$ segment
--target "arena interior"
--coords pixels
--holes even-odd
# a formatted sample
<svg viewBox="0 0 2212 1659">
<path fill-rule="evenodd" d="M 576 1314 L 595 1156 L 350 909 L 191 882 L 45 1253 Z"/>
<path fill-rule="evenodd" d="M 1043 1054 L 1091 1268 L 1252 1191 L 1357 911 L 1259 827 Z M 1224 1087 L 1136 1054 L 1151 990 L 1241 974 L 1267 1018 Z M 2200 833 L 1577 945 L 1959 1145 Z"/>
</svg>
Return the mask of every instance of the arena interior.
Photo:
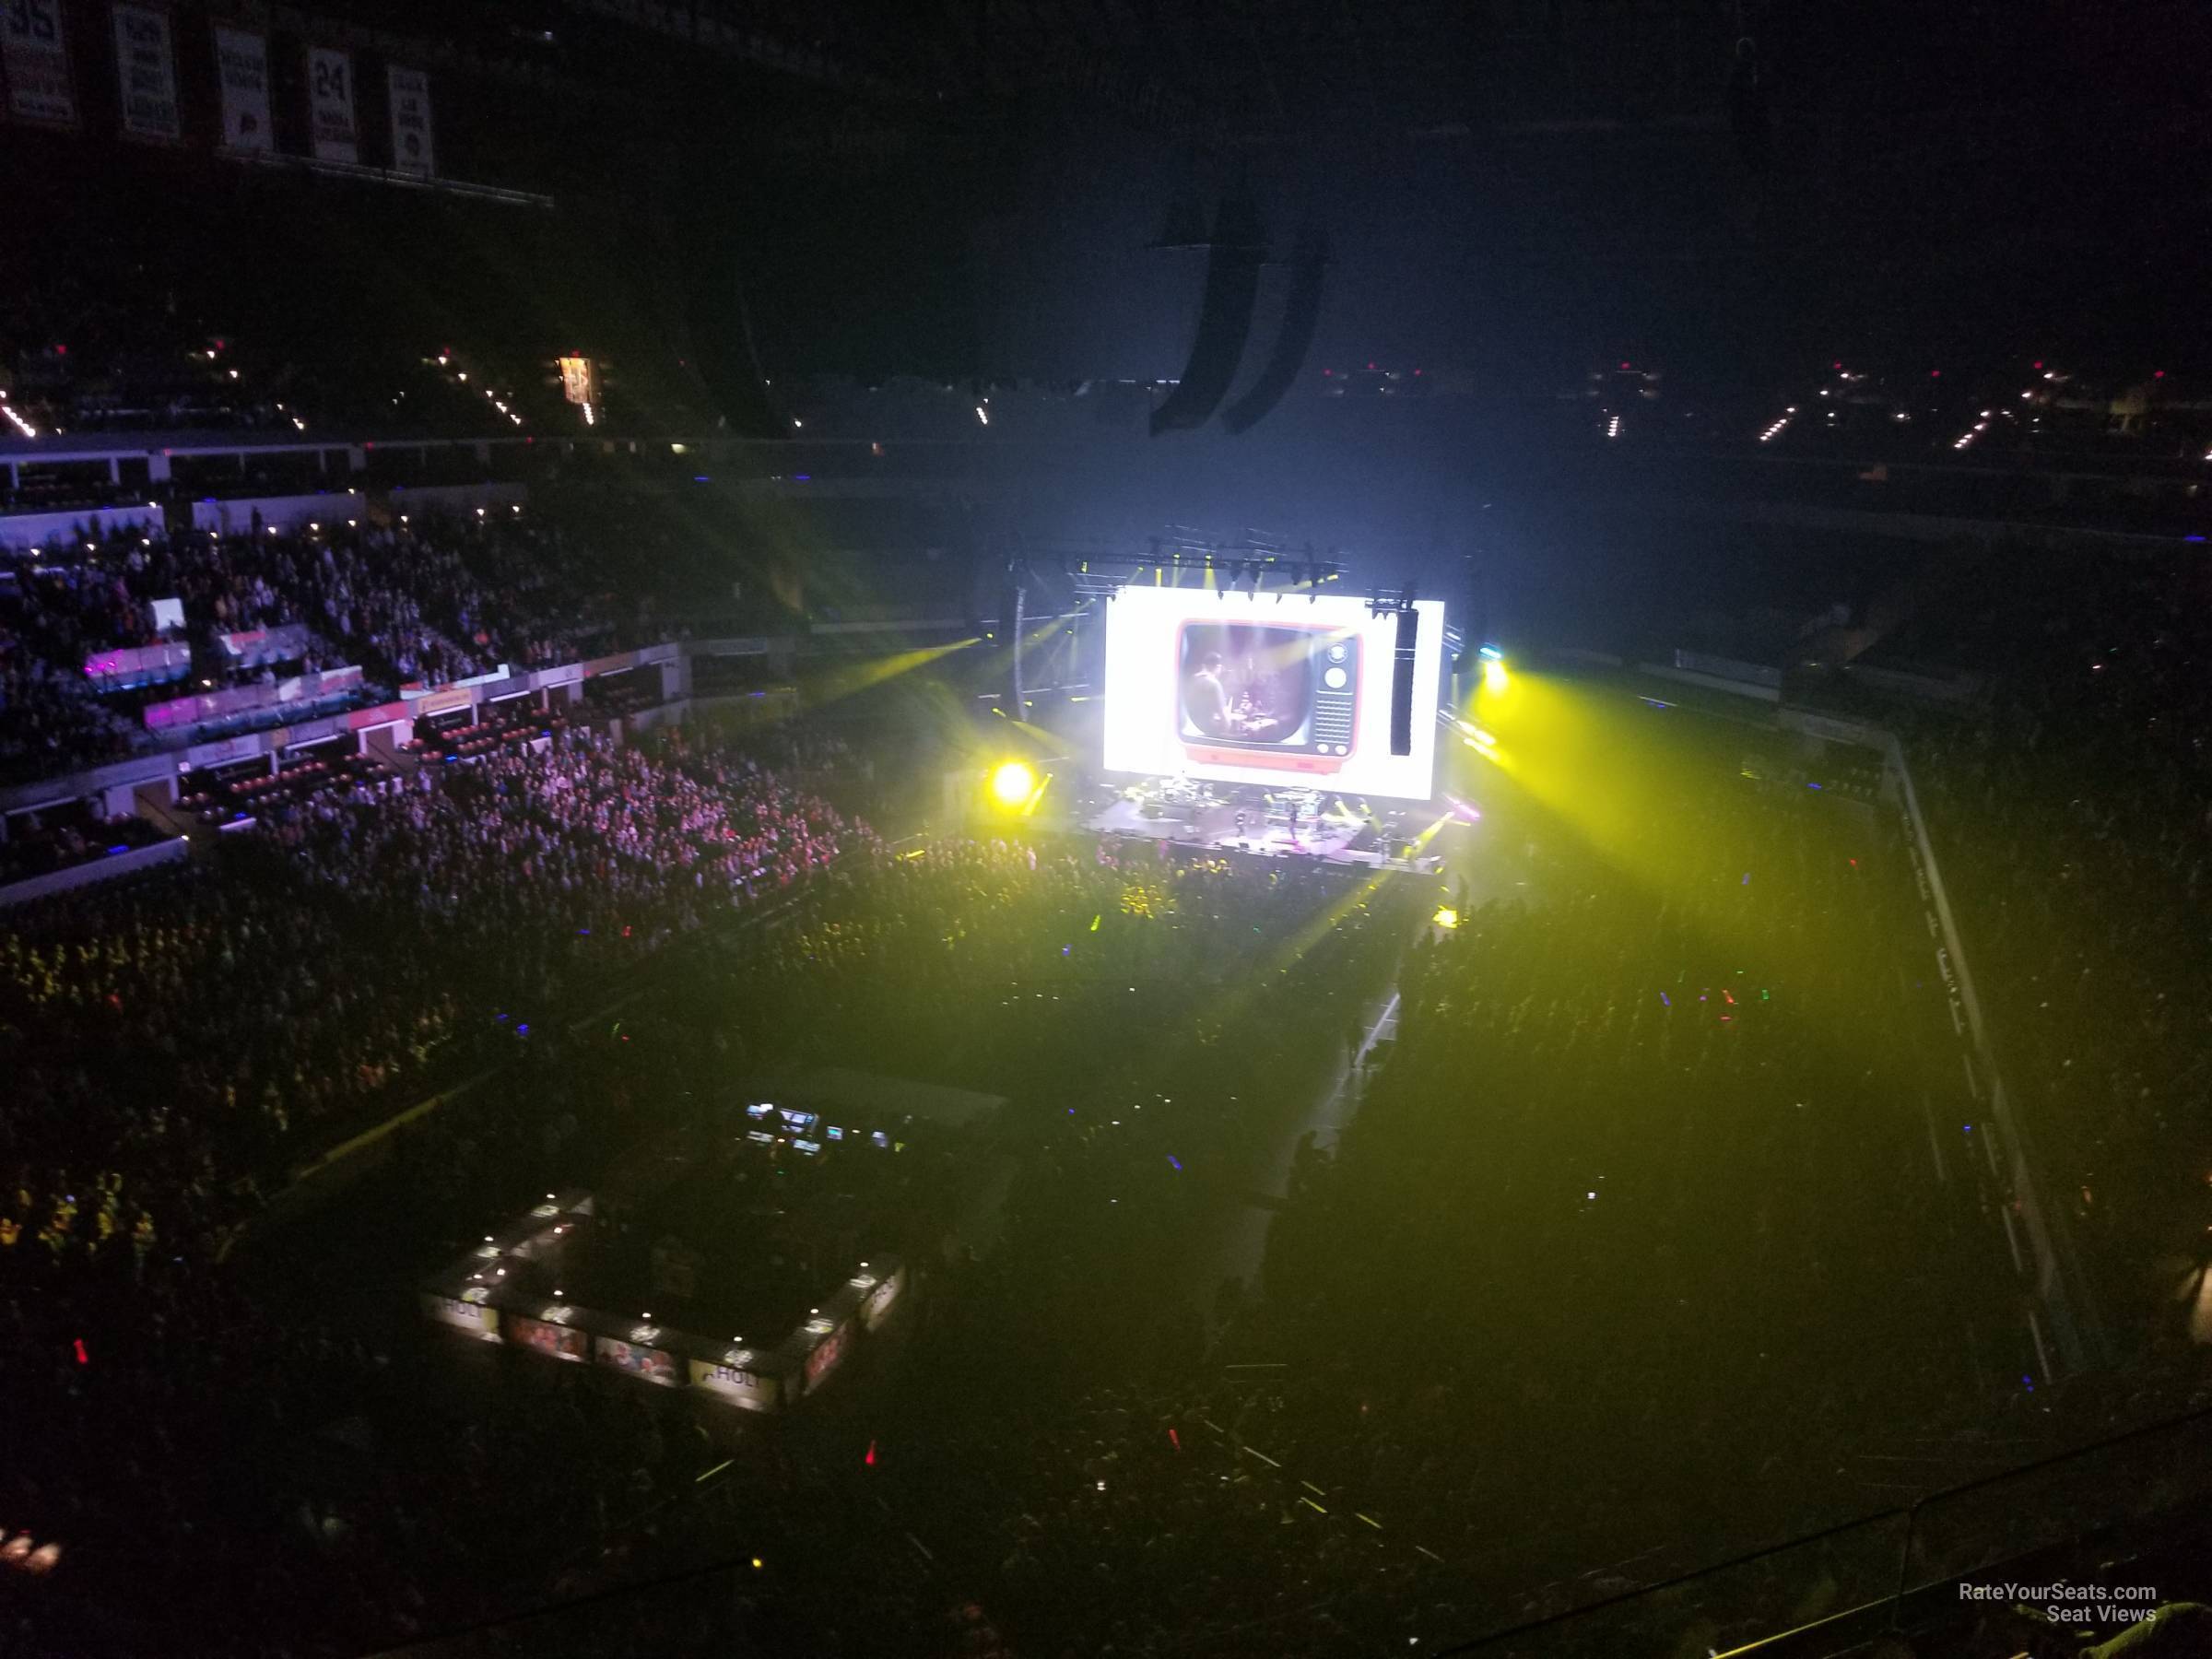
<svg viewBox="0 0 2212 1659">
<path fill-rule="evenodd" d="M 8 1 L 0 29 L 0 1653 L 311 1659 L 807 1654 L 830 1659 L 2048 1658 L 2212 1653 L 2212 393 L 2200 8 L 1725 0 L 921 0 Z"/>
</svg>

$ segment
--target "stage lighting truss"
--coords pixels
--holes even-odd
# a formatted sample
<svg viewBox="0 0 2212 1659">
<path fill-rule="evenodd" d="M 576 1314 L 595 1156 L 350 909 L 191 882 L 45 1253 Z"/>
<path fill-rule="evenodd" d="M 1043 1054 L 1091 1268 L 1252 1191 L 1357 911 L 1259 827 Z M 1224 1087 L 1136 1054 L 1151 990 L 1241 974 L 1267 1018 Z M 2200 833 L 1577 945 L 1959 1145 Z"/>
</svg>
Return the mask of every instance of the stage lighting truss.
<svg viewBox="0 0 2212 1659">
<path fill-rule="evenodd" d="M 1377 588 L 1371 591 L 1367 603 L 1371 616 L 1376 618 L 1390 617 L 1414 611 L 1417 600 L 1417 586 L 1410 583 L 1402 588 Z"/>
<path fill-rule="evenodd" d="M 1338 558 L 1320 558 L 1310 547 L 1294 552 L 1253 531 L 1234 542 L 1210 542 L 1171 527 L 1168 535 L 1151 537 L 1141 552 L 1099 547 L 1060 548 L 1061 568 L 1077 596 L 1109 599 L 1132 583 L 1149 582 L 1210 589 L 1225 599 L 1231 593 L 1317 598 L 1324 585 L 1341 581 L 1346 568 Z"/>
</svg>

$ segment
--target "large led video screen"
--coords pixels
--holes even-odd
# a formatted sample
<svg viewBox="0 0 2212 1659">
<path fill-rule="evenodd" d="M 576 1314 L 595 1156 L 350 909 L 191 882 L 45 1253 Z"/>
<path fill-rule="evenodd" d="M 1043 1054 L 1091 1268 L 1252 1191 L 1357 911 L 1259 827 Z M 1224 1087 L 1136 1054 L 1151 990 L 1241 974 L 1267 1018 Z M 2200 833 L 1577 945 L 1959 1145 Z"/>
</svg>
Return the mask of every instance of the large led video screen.
<svg viewBox="0 0 2212 1659">
<path fill-rule="evenodd" d="M 1311 785 L 1367 796 L 1425 799 L 1432 795 L 1437 707 L 1442 675 L 1442 603 L 1418 601 L 1410 754 L 1390 753 L 1390 702 L 1398 629 L 1395 615 L 1371 616 L 1366 599 L 1348 595 L 1273 594 L 1133 586 L 1117 594 L 1107 606 L 1103 767 L 1110 771 L 1186 776 L 1232 782 Z"/>
</svg>

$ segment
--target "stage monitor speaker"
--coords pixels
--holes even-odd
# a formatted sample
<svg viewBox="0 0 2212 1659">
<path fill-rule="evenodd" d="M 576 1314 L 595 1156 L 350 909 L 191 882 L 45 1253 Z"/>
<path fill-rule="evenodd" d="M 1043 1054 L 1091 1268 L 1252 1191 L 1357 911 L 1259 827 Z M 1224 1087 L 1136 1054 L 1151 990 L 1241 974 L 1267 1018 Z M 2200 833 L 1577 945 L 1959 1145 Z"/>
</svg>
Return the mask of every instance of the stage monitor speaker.
<svg viewBox="0 0 2212 1659">
<path fill-rule="evenodd" d="M 1243 354 L 1250 330 L 1263 252 L 1257 232 L 1256 218 L 1248 203 L 1234 197 L 1225 200 L 1218 214 L 1209 257 L 1199 328 L 1179 383 L 1149 418 L 1149 435 L 1199 428 L 1211 418 L 1229 390 Z"/>
<path fill-rule="evenodd" d="M 1406 756 L 1412 752 L 1412 713 L 1418 613 L 1409 608 L 1398 611 L 1390 711 L 1391 755 Z"/>
<path fill-rule="evenodd" d="M 1271 358 L 1253 386 L 1223 413 L 1223 427 L 1235 435 L 1248 430 L 1266 416 L 1290 389 L 1310 348 L 1316 329 L 1327 261 L 1325 238 L 1316 230 L 1302 234 L 1280 331 Z"/>
</svg>

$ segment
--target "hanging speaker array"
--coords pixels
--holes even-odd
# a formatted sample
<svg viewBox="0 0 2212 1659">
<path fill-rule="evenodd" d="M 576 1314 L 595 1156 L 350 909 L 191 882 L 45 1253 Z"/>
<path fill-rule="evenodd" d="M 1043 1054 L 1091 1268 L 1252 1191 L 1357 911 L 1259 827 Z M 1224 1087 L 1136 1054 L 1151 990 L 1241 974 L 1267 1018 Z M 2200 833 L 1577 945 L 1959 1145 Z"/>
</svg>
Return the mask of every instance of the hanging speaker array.
<svg viewBox="0 0 2212 1659">
<path fill-rule="evenodd" d="M 1250 198 L 1240 191 L 1223 199 L 1209 248 L 1206 276 L 1198 330 L 1179 383 L 1150 416 L 1149 431 L 1155 438 L 1168 431 L 1195 429 L 1211 418 L 1230 389 L 1242 358 L 1250 330 L 1265 250 Z"/>
<path fill-rule="evenodd" d="M 1315 334 L 1328 259 L 1325 237 L 1316 229 L 1303 231 L 1293 260 L 1291 278 L 1282 323 L 1269 360 L 1251 387 L 1223 413 L 1222 424 L 1232 435 L 1245 432 L 1269 414 L 1291 387 L 1302 367 Z"/>
</svg>

